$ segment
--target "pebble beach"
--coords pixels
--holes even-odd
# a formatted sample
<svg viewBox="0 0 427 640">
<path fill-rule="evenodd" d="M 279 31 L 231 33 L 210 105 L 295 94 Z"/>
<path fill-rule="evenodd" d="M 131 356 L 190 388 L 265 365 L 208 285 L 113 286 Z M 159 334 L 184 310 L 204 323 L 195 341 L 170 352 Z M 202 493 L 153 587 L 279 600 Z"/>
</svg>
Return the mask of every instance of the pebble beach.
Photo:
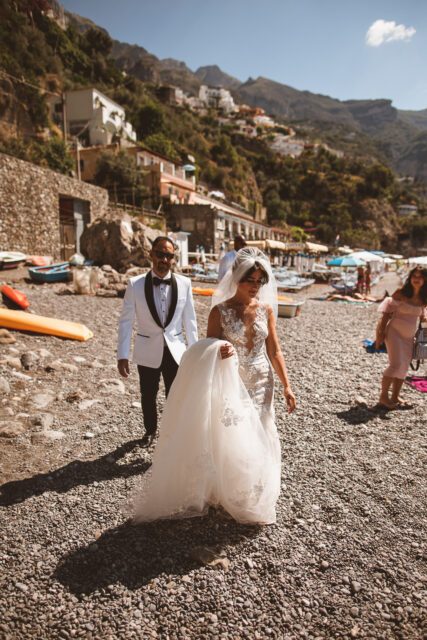
<svg viewBox="0 0 427 640">
<path fill-rule="evenodd" d="M 57 294 L 54 286 L 21 285 L 35 313 L 82 322 L 95 334 L 87 343 L 14 332 L 15 344 L 0 345 L 0 431 L 2 484 L 0 494 L 0 638 L 7 640 L 86 638 L 107 640 L 151 638 L 182 640 L 186 638 L 253 639 L 335 638 L 422 639 L 427 633 L 426 509 L 427 416 L 425 396 L 404 385 L 405 398 L 413 407 L 409 410 L 382 412 L 375 409 L 386 354 L 366 354 L 361 341 L 374 337 L 378 304 L 350 304 L 318 300 L 325 287 L 311 286 L 299 317 L 278 320 L 278 330 L 297 404 L 297 411 L 289 416 L 278 384 L 275 398 L 276 420 L 282 447 L 282 485 L 276 526 L 258 527 L 239 525 L 222 512 L 211 511 L 207 517 L 131 526 L 125 506 L 149 469 L 152 451 L 137 446 L 143 434 L 136 368 L 127 382 L 118 378 L 115 356 L 117 322 L 122 303 L 119 299 Z M 205 334 L 210 298 L 195 297 L 200 336 Z"/>
</svg>

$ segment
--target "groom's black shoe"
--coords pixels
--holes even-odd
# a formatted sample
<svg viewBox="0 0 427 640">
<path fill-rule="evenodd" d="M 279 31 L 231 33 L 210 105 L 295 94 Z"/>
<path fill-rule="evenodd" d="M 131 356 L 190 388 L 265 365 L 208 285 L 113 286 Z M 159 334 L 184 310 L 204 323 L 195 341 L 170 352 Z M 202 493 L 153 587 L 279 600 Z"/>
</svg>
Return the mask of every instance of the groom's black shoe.
<svg viewBox="0 0 427 640">
<path fill-rule="evenodd" d="M 152 444 L 154 440 L 155 436 L 155 434 L 152 434 L 146 433 L 140 442 L 140 446 L 144 448 L 149 448 Z"/>
</svg>

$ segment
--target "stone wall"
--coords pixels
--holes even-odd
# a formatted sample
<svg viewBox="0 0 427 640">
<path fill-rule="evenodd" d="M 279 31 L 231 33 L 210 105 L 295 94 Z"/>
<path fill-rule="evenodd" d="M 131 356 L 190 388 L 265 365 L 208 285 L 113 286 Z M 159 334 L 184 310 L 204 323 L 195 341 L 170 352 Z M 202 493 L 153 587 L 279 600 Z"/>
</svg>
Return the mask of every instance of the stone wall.
<svg viewBox="0 0 427 640">
<path fill-rule="evenodd" d="M 26 254 L 51 255 L 56 259 L 60 258 L 61 248 L 59 210 L 59 202 L 61 197 L 84 201 L 87 205 L 90 221 L 105 215 L 108 208 L 108 192 L 101 188 L 77 180 L 22 160 L 0 153 L 0 251 L 21 251 Z"/>
</svg>

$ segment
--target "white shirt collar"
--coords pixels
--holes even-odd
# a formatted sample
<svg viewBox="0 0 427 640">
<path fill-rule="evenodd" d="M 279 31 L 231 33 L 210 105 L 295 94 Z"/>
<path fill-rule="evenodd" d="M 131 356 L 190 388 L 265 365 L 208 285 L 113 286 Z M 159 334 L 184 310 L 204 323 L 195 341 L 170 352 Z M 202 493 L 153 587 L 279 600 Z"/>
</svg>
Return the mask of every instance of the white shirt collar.
<svg viewBox="0 0 427 640">
<path fill-rule="evenodd" d="M 154 271 L 152 272 L 154 277 L 157 277 L 162 280 L 166 279 L 171 278 L 172 272 L 170 271 L 164 276 L 162 277 L 158 276 Z"/>
</svg>

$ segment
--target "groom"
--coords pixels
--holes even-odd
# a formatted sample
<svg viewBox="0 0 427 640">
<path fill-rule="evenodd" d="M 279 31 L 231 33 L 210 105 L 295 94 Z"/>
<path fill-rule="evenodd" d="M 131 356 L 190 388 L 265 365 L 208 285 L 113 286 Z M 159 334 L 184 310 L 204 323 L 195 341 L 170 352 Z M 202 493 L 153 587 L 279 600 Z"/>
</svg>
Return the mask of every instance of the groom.
<svg viewBox="0 0 427 640">
<path fill-rule="evenodd" d="M 164 381 L 167 396 L 178 369 L 181 358 L 187 347 L 183 335 L 184 328 L 189 346 L 198 340 L 197 325 L 192 294 L 191 281 L 186 277 L 170 272 L 175 258 L 175 245 L 169 237 L 159 236 L 154 240 L 150 254 L 152 262 L 152 270 L 145 274 L 131 278 L 126 291 L 118 329 L 118 369 L 121 376 L 127 378 L 130 372 L 129 365 L 129 357 L 134 320 L 136 319 L 136 332 L 132 360 L 138 367 L 145 432 L 142 442 L 143 446 L 150 446 L 157 431 L 157 414 L 156 401 L 161 374 Z"/>
</svg>

